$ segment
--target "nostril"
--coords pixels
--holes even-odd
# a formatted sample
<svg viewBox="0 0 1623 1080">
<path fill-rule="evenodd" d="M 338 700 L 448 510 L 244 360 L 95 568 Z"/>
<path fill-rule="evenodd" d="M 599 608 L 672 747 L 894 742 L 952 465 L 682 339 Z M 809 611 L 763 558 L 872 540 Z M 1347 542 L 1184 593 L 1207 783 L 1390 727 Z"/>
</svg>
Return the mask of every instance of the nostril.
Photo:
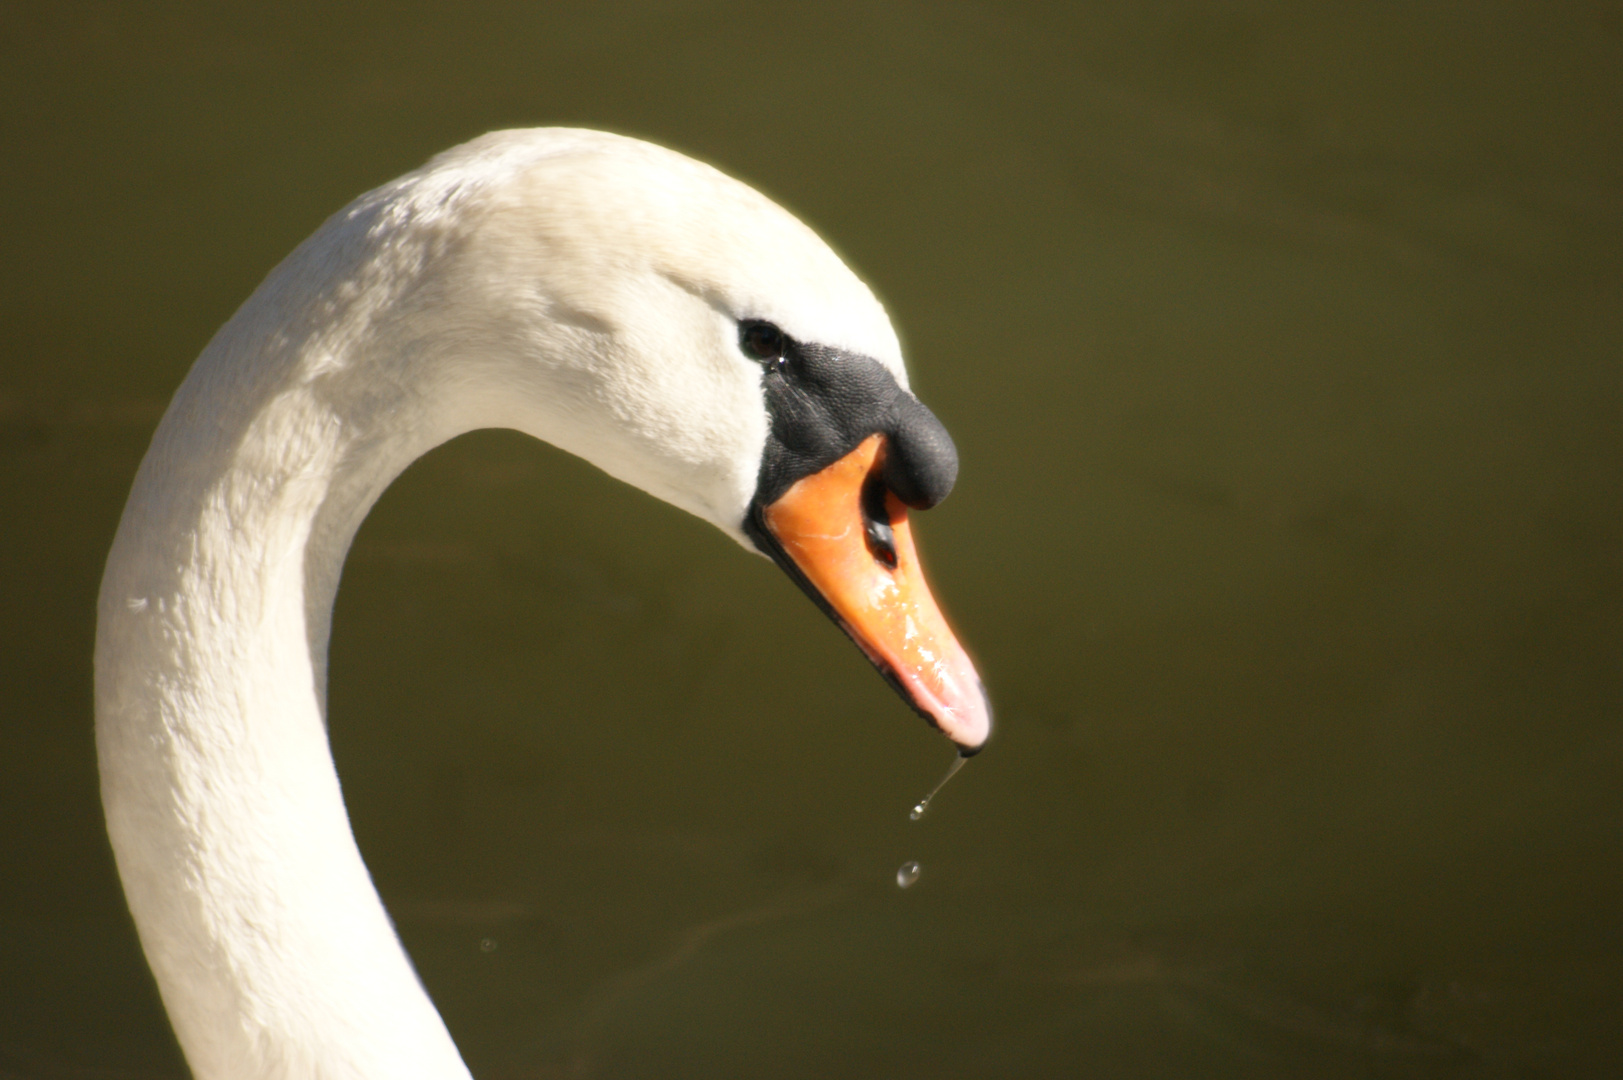
<svg viewBox="0 0 1623 1080">
<path fill-rule="evenodd" d="M 898 560 L 888 504 L 888 490 L 877 470 L 864 483 L 861 495 L 861 506 L 867 547 L 875 559 L 891 570 L 897 569 Z"/>
<path fill-rule="evenodd" d="M 866 539 L 868 548 L 875 559 L 891 570 L 896 570 L 898 560 L 894 545 L 894 535 L 890 525 L 869 519 L 867 523 Z"/>
</svg>

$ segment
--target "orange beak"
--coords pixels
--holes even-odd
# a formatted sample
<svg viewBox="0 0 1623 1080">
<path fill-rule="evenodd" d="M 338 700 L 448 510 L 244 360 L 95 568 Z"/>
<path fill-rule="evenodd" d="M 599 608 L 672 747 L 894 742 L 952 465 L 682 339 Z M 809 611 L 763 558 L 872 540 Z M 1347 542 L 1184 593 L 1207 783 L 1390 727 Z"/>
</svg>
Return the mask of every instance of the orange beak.
<svg viewBox="0 0 1623 1080">
<path fill-rule="evenodd" d="M 841 460 L 797 482 L 764 511 L 764 524 L 802 580 L 801 584 L 828 612 L 911 706 L 958 745 L 964 757 L 979 751 L 991 732 L 991 710 L 976 670 L 941 613 L 923 577 L 911 535 L 906 508 L 879 479 L 885 451 L 884 437 L 874 434 Z"/>
</svg>

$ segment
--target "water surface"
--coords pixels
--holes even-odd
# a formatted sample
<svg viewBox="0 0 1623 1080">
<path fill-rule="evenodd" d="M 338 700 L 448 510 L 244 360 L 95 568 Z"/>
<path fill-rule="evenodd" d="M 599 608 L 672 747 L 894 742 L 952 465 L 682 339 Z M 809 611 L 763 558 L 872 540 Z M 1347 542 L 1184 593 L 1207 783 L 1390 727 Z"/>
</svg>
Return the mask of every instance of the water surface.
<svg viewBox="0 0 1623 1080">
<path fill-rule="evenodd" d="M 184 1075 L 125 913 L 100 824 L 90 729 L 89 663 L 98 572 L 132 474 L 164 403 L 207 338 L 279 258 L 350 197 L 485 129 L 576 122 L 649 137 L 713 161 L 778 197 L 832 239 L 884 297 L 902 331 L 920 391 L 957 437 L 965 465 L 957 492 L 917 526 L 940 597 L 981 662 L 1000 713 L 997 740 L 917 824 L 906 813 L 951 757 L 789 583 L 707 527 L 516 435 L 479 432 L 434 452 L 388 491 L 357 539 L 338 602 L 332 656 L 331 733 L 359 841 L 422 976 L 479 1078 L 574 1076 L 1598 1076 L 1623 1069 L 1623 675 L 1623 124 L 1623 21 L 1605 5 L 1407 5 L 1301 11 L 1245 0 L 1223 4 L 817 4 L 281 5 L 262 14 L 203 5 L 58 5 L 10 12 L 0 33 L 8 258 L 0 262 L 0 753 L 0 1076 L 158 1079 Z M 895 868 L 914 859 L 928 871 L 899 891 Z"/>
</svg>

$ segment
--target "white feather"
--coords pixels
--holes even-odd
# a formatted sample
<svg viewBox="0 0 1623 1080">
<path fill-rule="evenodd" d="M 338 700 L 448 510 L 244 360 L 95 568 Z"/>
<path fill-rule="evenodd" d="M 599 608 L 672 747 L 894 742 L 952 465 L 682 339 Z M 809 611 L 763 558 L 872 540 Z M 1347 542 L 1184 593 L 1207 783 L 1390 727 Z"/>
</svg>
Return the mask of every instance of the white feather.
<svg viewBox="0 0 1623 1080">
<path fill-rule="evenodd" d="M 757 477 L 767 424 L 758 368 L 738 352 L 737 319 L 762 317 L 803 339 L 875 356 L 906 382 L 895 335 L 878 301 L 810 230 L 756 192 L 706 166 L 647 143 L 584 130 L 496 132 L 457 148 L 343 209 L 281 264 L 211 341 L 167 410 L 133 487 L 102 583 L 96 653 L 97 740 L 109 834 L 142 942 L 190 1065 L 199 1079 L 466 1077 L 467 1071 L 399 945 L 350 832 L 325 734 L 325 662 L 331 609 L 343 557 L 361 519 L 388 483 L 421 453 L 468 429 L 501 426 L 528 432 L 715 524 L 736 538 Z"/>
</svg>

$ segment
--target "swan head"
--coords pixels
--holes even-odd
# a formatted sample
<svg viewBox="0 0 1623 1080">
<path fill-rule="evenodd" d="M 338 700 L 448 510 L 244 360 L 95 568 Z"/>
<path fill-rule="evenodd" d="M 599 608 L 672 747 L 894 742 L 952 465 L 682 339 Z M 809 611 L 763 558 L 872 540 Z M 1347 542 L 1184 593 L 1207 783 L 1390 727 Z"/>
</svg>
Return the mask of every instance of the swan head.
<svg viewBox="0 0 1623 1080">
<path fill-rule="evenodd" d="M 852 638 L 903 698 L 969 755 L 990 733 L 990 711 L 975 669 L 940 613 L 919 571 L 907 511 L 932 507 L 949 493 L 957 473 L 957 454 L 943 425 L 910 392 L 896 333 L 875 295 L 812 230 L 758 192 L 702 163 L 648 143 L 594 131 L 496 132 L 440 156 L 389 196 L 429 229 L 443 219 L 434 248 L 446 271 L 403 305 L 429 323 L 454 319 L 455 358 L 438 369 L 480 423 L 515 427 L 587 459 L 611 474 L 704 519 L 775 562 Z"/>
</svg>

